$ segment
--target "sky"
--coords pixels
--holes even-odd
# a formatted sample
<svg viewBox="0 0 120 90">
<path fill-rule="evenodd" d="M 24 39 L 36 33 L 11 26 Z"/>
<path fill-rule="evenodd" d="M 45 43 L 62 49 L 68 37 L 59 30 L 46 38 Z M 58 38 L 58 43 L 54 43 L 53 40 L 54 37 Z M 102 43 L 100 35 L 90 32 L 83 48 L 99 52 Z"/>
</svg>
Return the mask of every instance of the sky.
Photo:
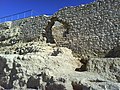
<svg viewBox="0 0 120 90">
<path fill-rule="evenodd" d="M 96 0 L 0 0 L 0 18 L 4 16 L 6 16 L 22 12 L 28 10 L 32 9 L 33 10 L 36 12 L 33 12 L 34 14 L 39 15 L 48 14 L 46 15 L 51 15 L 58 11 L 59 9 L 64 7 L 67 6 L 75 6 L 83 4 L 87 4 L 92 2 Z"/>
</svg>

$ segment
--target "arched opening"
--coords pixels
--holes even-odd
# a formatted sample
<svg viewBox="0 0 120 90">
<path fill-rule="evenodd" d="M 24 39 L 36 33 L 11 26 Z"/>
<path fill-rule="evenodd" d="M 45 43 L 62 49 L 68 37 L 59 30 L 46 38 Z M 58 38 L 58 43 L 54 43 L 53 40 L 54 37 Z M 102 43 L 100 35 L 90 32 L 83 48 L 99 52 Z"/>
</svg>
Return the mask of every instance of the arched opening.
<svg viewBox="0 0 120 90">
<path fill-rule="evenodd" d="M 64 21 L 57 19 L 59 18 L 54 17 L 50 19 L 52 20 L 49 22 L 48 23 L 47 27 L 45 28 L 46 34 L 45 34 L 47 41 L 45 42 L 50 43 L 54 43 L 62 41 L 67 37 L 67 34 L 69 34 L 69 26 L 66 22 L 62 22 Z"/>
</svg>

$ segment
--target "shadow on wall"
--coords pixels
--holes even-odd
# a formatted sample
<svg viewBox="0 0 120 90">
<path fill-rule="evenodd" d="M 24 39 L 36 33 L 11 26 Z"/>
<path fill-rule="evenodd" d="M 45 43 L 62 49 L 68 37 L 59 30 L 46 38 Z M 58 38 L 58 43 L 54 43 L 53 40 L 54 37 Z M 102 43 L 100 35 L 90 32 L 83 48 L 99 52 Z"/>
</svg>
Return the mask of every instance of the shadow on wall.
<svg viewBox="0 0 120 90">
<path fill-rule="evenodd" d="M 47 40 L 46 42 L 49 43 L 56 43 L 57 40 L 54 39 L 61 39 L 67 36 L 68 33 L 69 35 L 69 26 L 70 28 L 69 24 L 63 21 L 58 19 L 57 17 L 53 17 L 53 19 L 52 17 L 50 23 L 49 21 L 47 27 L 45 29 L 46 33 L 45 31 L 45 36 Z M 51 30 L 54 28 L 52 27 L 57 27 L 57 29 L 55 30 Z M 57 25 L 56 23 L 57 21 Z M 54 36 L 53 34 L 54 32 Z M 62 26 L 59 26 L 60 25 Z M 59 27 L 59 28 L 58 29 L 58 27 Z M 57 37 L 59 38 L 56 38 Z"/>
<path fill-rule="evenodd" d="M 105 58 L 120 58 L 120 46 L 116 46 L 118 47 L 115 47 L 108 52 L 105 56 Z"/>
</svg>

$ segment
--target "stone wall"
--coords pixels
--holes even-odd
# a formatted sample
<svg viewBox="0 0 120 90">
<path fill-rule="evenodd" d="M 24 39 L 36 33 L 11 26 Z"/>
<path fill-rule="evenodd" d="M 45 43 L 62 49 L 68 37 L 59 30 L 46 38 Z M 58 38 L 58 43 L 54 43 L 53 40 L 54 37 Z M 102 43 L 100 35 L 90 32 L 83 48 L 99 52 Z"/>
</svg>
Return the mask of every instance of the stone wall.
<svg viewBox="0 0 120 90">
<path fill-rule="evenodd" d="M 60 10 L 52 16 L 69 24 L 70 25 L 69 30 L 69 35 L 67 36 L 68 38 L 69 45 L 68 47 L 72 49 L 74 51 L 79 52 L 83 54 L 88 54 L 97 55 L 103 55 L 111 49 L 116 46 L 120 44 L 120 29 L 119 25 L 120 21 L 120 7 L 119 9 L 120 1 L 118 0 L 108 0 L 110 1 L 104 0 L 97 0 L 97 1 L 90 4 L 80 6 L 72 7 L 66 7 Z"/>
<path fill-rule="evenodd" d="M 14 21 L 13 20 L 12 27 L 16 27 L 16 26 L 20 27 L 21 31 L 22 31 L 21 36 L 20 38 L 24 41 L 30 41 L 36 38 L 40 38 L 42 32 L 45 28 L 50 18 L 50 17 L 44 15 L 42 16 L 32 17 L 20 20 Z"/>
</svg>

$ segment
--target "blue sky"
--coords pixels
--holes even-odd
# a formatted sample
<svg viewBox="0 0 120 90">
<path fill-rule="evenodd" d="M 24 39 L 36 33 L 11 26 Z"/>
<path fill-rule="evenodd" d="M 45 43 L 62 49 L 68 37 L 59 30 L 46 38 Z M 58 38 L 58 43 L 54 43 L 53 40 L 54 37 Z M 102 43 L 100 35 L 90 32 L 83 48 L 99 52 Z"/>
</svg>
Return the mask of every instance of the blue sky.
<svg viewBox="0 0 120 90">
<path fill-rule="evenodd" d="M 35 10 L 38 14 L 52 14 L 59 10 L 59 9 L 64 7 L 67 6 L 77 6 L 75 5 L 86 4 L 94 1 L 96 0 L 0 0 L 0 17 L 1 17 L 17 13 L 27 10 L 31 9 Z"/>
</svg>

